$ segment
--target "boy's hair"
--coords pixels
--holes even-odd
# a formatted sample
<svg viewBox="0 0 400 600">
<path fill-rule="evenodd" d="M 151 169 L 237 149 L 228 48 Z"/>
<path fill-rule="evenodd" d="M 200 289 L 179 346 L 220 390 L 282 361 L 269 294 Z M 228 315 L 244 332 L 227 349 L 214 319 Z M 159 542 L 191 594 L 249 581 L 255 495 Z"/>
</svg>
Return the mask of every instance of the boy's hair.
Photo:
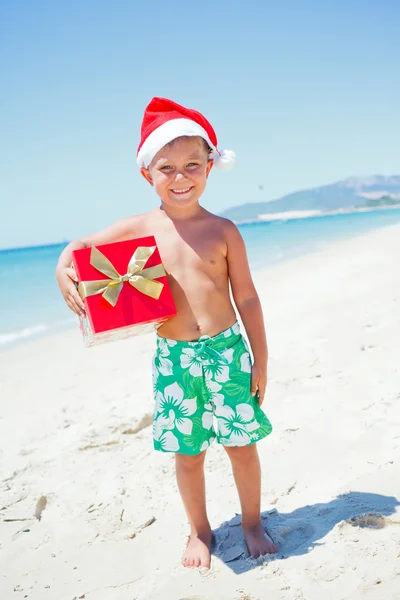
<svg viewBox="0 0 400 600">
<path fill-rule="evenodd" d="M 212 151 L 212 150 L 206 140 L 200 136 L 194 136 L 182 135 L 184 136 L 179 136 L 175 138 L 166 144 L 164 145 L 167 147 L 172 147 L 177 140 L 190 140 L 195 139 L 201 143 L 205 150 L 208 156 Z"/>
</svg>

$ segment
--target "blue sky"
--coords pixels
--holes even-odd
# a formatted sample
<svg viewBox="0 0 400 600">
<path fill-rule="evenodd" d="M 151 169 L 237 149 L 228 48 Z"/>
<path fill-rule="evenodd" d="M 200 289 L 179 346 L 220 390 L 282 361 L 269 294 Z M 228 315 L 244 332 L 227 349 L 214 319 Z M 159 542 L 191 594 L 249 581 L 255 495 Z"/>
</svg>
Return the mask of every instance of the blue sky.
<svg viewBox="0 0 400 600">
<path fill-rule="evenodd" d="M 314 2 L 298 0 L 184 3 L 87 0 L 54 1 L 0 0 L 0 247 L 46 243 L 70 239 L 105 226 L 126 215 L 145 211 L 157 205 L 157 198 L 138 172 L 135 160 L 143 109 L 153 96 L 165 96 L 203 112 L 215 126 L 221 148 L 235 149 L 238 159 L 234 172 L 212 173 L 204 201 L 206 207 L 217 212 L 235 204 L 271 200 L 289 192 L 338 180 L 351 175 L 392 174 L 400 173 L 400 80 L 398 76 L 400 4 L 395 0 L 359 0 Z"/>
</svg>

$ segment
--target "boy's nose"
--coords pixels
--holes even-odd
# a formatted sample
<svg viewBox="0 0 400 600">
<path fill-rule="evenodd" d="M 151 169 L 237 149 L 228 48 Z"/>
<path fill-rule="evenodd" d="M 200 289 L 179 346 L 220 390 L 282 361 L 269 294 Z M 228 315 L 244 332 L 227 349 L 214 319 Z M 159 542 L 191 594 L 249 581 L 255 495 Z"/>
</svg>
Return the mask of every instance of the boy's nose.
<svg viewBox="0 0 400 600">
<path fill-rule="evenodd" d="M 181 181 L 179 180 L 185 179 L 185 175 L 182 173 L 178 171 L 176 174 L 175 179 L 177 181 Z"/>
</svg>

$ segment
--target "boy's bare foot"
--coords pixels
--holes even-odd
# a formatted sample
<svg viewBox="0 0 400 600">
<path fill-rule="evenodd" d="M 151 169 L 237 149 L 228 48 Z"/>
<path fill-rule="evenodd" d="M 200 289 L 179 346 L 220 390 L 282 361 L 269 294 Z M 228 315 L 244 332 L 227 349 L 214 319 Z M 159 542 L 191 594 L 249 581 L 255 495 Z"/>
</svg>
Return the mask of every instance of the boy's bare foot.
<svg viewBox="0 0 400 600">
<path fill-rule="evenodd" d="M 186 567 L 204 567 L 208 569 L 210 568 L 212 535 L 211 531 L 204 534 L 191 534 L 188 539 L 188 543 L 182 559 L 182 564 Z"/>
<path fill-rule="evenodd" d="M 243 530 L 248 549 L 251 556 L 255 558 L 265 554 L 272 554 L 277 552 L 277 547 L 264 529 L 261 521 L 256 526 L 246 527 L 243 526 Z"/>
</svg>

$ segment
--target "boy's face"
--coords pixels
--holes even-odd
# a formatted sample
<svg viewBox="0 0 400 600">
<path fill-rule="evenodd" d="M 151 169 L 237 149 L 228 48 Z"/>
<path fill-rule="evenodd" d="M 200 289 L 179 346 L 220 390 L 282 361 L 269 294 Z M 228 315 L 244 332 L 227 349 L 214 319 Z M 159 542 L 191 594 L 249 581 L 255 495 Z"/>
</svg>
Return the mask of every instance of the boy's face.
<svg viewBox="0 0 400 600">
<path fill-rule="evenodd" d="M 154 188 L 163 203 L 172 207 L 185 208 L 197 202 L 206 187 L 207 178 L 214 162 L 209 160 L 205 145 L 201 138 L 192 137 L 190 138 L 178 138 L 171 143 L 163 147 L 154 157 L 148 169 L 141 169 L 141 173 Z"/>
</svg>

